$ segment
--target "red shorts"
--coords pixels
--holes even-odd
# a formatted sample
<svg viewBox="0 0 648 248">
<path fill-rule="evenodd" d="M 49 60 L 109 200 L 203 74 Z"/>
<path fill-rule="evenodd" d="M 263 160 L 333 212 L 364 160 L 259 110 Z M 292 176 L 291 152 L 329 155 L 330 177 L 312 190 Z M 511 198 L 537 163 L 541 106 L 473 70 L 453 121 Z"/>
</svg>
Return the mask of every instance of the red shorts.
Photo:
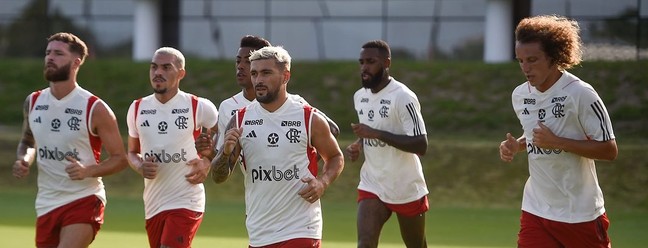
<svg viewBox="0 0 648 248">
<path fill-rule="evenodd" d="M 592 221 L 579 223 L 568 223 L 553 221 L 523 211 L 520 219 L 521 227 L 518 237 L 518 247 L 523 248 L 529 248 L 540 247 L 544 248 L 575 247 L 602 248 L 612 247 L 607 232 L 610 223 L 605 213 Z"/>
<path fill-rule="evenodd" d="M 152 248 L 157 248 L 163 245 L 176 248 L 186 248 L 190 247 L 193 239 L 202 221 L 203 213 L 193 211 L 186 209 L 174 209 L 170 210 L 162 211 L 146 221 L 146 228 L 150 246 Z"/>
<path fill-rule="evenodd" d="M 427 195 L 418 200 L 407 203 L 401 204 L 393 204 L 382 202 L 386 207 L 393 212 L 406 217 L 411 217 L 419 215 L 424 213 L 429 210 L 429 204 Z M 378 196 L 370 192 L 365 191 L 361 190 L 358 190 L 358 197 L 357 201 L 359 202 L 365 199 L 378 199 L 380 200 Z"/>
<path fill-rule="evenodd" d="M 104 204 L 96 195 L 91 195 L 76 200 L 53 210 L 37 218 L 36 239 L 36 247 L 55 247 L 59 245 L 61 228 L 65 226 L 73 224 L 86 223 L 91 225 L 94 231 L 93 240 L 103 223 L 104 213 Z"/>
<path fill-rule="evenodd" d="M 321 246 L 321 240 L 319 239 L 303 238 L 295 238 L 297 239 L 292 239 L 264 246 L 258 247 L 249 246 L 249 248 L 291 248 L 295 247 L 304 248 L 320 248 Z"/>
</svg>

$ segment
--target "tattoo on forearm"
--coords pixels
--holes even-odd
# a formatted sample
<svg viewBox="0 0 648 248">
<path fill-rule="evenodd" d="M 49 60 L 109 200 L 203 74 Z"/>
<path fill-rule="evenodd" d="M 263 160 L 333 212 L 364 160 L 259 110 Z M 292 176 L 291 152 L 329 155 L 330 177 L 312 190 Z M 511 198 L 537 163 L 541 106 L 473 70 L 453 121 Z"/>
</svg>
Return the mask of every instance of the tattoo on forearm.
<svg viewBox="0 0 648 248">
<path fill-rule="evenodd" d="M 223 182 L 228 179 L 232 171 L 232 168 L 230 160 L 231 154 L 230 155 L 226 155 L 221 152 L 220 151 L 216 158 L 217 159 L 212 162 L 212 179 L 216 182 Z"/>
</svg>

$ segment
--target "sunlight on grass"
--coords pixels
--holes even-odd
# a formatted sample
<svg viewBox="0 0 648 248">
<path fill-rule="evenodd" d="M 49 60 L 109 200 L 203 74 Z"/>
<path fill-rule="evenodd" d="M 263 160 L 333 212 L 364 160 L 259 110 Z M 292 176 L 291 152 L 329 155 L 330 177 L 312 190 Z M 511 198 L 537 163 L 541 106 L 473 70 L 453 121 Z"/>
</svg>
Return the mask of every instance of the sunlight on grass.
<svg viewBox="0 0 648 248">
<path fill-rule="evenodd" d="M 132 247 L 148 247 L 147 239 L 144 230 L 140 233 L 117 232 L 111 231 L 100 231 L 96 239 L 90 247 L 95 248 Z M 3 241 L 2 247 L 34 247 L 34 229 L 30 227 L 26 227 L 6 226 L 0 225 L 0 237 Z M 203 247 L 247 247 L 247 239 L 241 238 L 213 237 L 197 236 L 194 240 L 192 247 L 198 248 Z M 328 242 L 324 239 L 323 247 L 347 248 L 353 248 L 357 246 L 354 242 Z M 380 248 L 402 248 L 403 244 L 391 244 L 381 243 Z M 447 246 L 430 244 L 429 247 L 434 248 L 469 248 L 465 246 Z M 487 247 L 490 248 L 500 248 L 498 247 Z M 474 245 L 470 247 L 476 248 Z"/>
</svg>

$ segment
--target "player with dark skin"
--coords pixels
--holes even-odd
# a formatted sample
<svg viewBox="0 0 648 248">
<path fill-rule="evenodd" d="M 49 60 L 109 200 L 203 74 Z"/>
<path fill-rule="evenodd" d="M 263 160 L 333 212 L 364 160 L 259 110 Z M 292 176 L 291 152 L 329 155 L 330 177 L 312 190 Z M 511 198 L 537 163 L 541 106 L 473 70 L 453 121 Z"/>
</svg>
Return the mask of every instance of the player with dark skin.
<svg viewBox="0 0 648 248">
<path fill-rule="evenodd" d="M 352 161 L 356 161 L 363 149 L 363 139 L 377 139 L 405 152 L 414 153 L 422 156 L 426 153 L 428 144 L 426 135 L 411 136 L 394 134 L 387 131 L 375 129 L 361 123 L 357 124 L 351 123 L 353 133 L 357 136 L 358 140 L 347 147 L 346 151 Z M 392 212 L 380 199 L 362 199 L 358 205 L 357 221 L 358 247 L 377 247 L 381 230 L 386 221 L 390 218 Z M 362 48 L 359 60 L 363 87 L 370 89 L 373 94 L 379 92 L 391 82 L 389 71 L 391 61 L 390 56 L 376 48 Z M 413 217 L 408 217 L 397 214 L 402 238 L 407 247 L 426 247 L 425 228 L 425 214 L 420 214 Z"/>
</svg>

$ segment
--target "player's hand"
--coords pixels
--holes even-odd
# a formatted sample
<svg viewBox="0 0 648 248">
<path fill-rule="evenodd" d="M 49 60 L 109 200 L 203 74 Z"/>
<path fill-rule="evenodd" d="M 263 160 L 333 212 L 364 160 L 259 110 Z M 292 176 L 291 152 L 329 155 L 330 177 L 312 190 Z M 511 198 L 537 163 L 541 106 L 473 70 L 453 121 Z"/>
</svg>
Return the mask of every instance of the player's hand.
<svg viewBox="0 0 648 248">
<path fill-rule="evenodd" d="M 363 142 L 361 141 L 357 142 L 354 142 L 348 146 L 346 147 L 345 151 L 352 162 L 356 161 L 359 157 L 361 151 L 362 145 L 360 142 Z"/>
<path fill-rule="evenodd" d="M 241 137 L 243 130 L 242 128 L 232 128 L 227 131 L 224 139 L 223 150 L 223 154 L 227 156 L 229 156 L 237 145 L 240 137 Z"/>
<path fill-rule="evenodd" d="M 549 128 L 542 123 L 543 122 L 538 121 L 538 127 L 533 129 L 533 145 L 543 148 L 549 149 L 558 148 L 559 141 L 559 137 L 554 134 Z"/>
<path fill-rule="evenodd" d="M 27 161 L 20 159 L 15 161 L 13 166 L 12 173 L 15 178 L 20 179 L 27 177 L 29 174 L 29 164 Z"/>
<path fill-rule="evenodd" d="M 89 176 L 87 167 L 78 162 L 74 157 L 68 155 L 64 158 L 71 163 L 66 166 L 65 170 L 68 174 L 69 178 L 73 180 L 82 180 Z"/>
<path fill-rule="evenodd" d="M 186 174 L 185 177 L 188 182 L 194 184 L 198 184 L 202 183 L 206 179 L 209 172 L 211 163 L 201 158 L 195 158 L 197 159 L 193 159 L 186 164 L 191 167 L 191 169 L 190 173 Z"/>
<path fill-rule="evenodd" d="M 142 176 L 147 179 L 155 179 L 155 178 L 157 174 L 159 165 L 153 162 L 155 156 L 151 156 L 142 162 L 141 166 Z"/>
<path fill-rule="evenodd" d="M 375 139 L 379 138 L 380 132 L 379 134 L 378 130 L 372 128 L 362 123 L 358 124 L 351 123 L 351 126 L 352 130 L 357 137 L 362 138 Z"/>
<path fill-rule="evenodd" d="M 302 178 L 301 181 L 306 184 L 302 187 L 302 188 L 298 193 L 302 198 L 308 202 L 313 203 L 320 199 L 322 195 L 323 195 L 326 188 L 324 184 L 319 180 L 320 179 L 307 177 L 308 178 Z"/>
<path fill-rule="evenodd" d="M 203 156 L 210 157 L 214 157 L 214 145 L 215 145 L 212 137 L 212 133 L 211 129 L 206 129 L 206 132 L 201 133 L 198 137 L 195 142 L 195 147 L 199 154 Z"/>
<path fill-rule="evenodd" d="M 499 149 L 500 155 L 501 160 L 505 162 L 510 162 L 513 160 L 514 156 L 519 150 L 519 143 L 516 138 L 511 135 L 511 133 L 506 133 L 507 139 L 501 142 Z"/>
</svg>

